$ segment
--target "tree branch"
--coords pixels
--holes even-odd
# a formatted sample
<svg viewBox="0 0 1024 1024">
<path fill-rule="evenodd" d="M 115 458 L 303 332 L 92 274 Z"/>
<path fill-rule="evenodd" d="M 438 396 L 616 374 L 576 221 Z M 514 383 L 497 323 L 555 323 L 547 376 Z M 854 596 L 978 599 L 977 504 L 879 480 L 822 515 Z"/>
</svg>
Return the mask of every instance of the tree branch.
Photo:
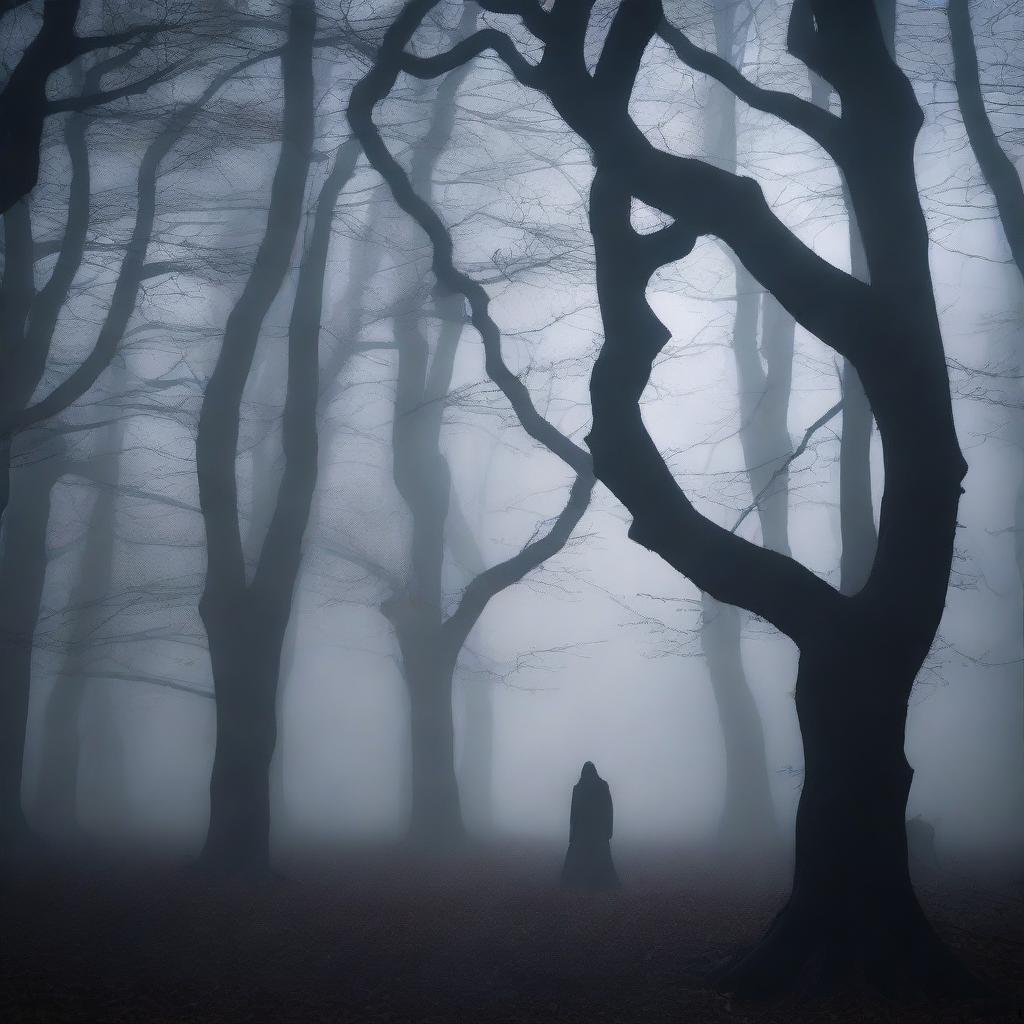
<svg viewBox="0 0 1024 1024">
<path fill-rule="evenodd" d="M 768 492 L 774 483 L 807 448 L 810 441 L 816 432 L 834 418 L 843 409 L 843 403 L 841 399 L 808 427 L 799 445 L 783 462 L 774 472 L 769 480 L 759 491 L 755 496 L 753 501 L 741 514 L 729 532 L 735 533 L 747 517 L 758 507 L 761 500 Z"/>
<path fill-rule="evenodd" d="M 595 480 L 591 473 L 578 475 L 571 489 L 567 503 L 546 534 L 530 542 L 515 555 L 481 572 L 467 585 L 457 608 L 442 626 L 443 637 L 450 650 L 457 652 L 462 646 L 491 599 L 520 580 L 562 550 L 587 509 Z"/>
<path fill-rule="evenodd" d="M 48 101 L 46 110 L 50 114 L 68 111 L 82 111 L 106 104 L 127 96 L 143 94 L 156 84 L 167 79 L 188 63 L 183 60 L 171 64 L 143 78 L 116 89 L 99 91 L 89 94 Z"/>
<path fill-rule="evenodd" d="M 806 134 L 821 146 L 839 164 L 843 163 L 839 118 L 808 101 L 789 93 L 761 88 L 750 81 L 728 61 L 693 44 L 683 32 L 663 18 L 657 33 L 674 51 L 681 61 L 696 71 L 706 74 L 716 80 L 752 108 L 777 117 Z"/>
<path fill-rule="evenodd" d="M 385 35 L 376 64 L 352 90 L 348 110 L 349 120 L 355 135 L 359 138 L 368 161 L 386 181 L 397 203 L 426 233 L 432 245 L 432 268 L 439 283 L 451 291 L 462 294 L 469 303 L 472 323 L 480 335 L 485 349 L 485 364 L 488 375 L 507 397 L 521 424 L 530 436 L 560 458 L 578 474 L 590 472 L 590 458 L 586 452 L 559 431 L 538 412 L 526 386 L 508 367 L 502 355 L 500 330 L 490 314 L 488 293 L 481 285 L 455 267 L 451 234 L 428 202 L 416 194 L 406 173 L 387 148 L 372 118 L 373 109 L 392 89 L 406 59 L 403 50 L 419 23 L 435 4 L 437 0 L 416 0 L 406 6 Z M 486 36 L 490 48 L 499 41 L 494 37 Z M 467 59 L 476 52 L 467 50 Z"/>
</svg>

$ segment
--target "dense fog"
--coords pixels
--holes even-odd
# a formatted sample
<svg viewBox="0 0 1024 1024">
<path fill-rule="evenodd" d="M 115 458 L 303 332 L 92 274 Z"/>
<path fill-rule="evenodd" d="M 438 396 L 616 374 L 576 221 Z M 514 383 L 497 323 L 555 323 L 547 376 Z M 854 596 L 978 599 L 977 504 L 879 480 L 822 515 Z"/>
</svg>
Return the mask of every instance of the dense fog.
<svg viewBox="0 0 1024 1024">
<path fill-rule="evenodd" d="M 460 926 L 449 976 L 395 950 L 460 918 L 506 920 L 485 895 L 530 874 L 533 949 L 546 920 L 595 977 L 616 928 L 624 958 L 667 928 L 702 979 L 717 956 L 716 989 L 745 998 L 860 979 L 884 994 L 977 995 L 977 953 L 963 952 L 985 886 L 1019 885 L 1024 801 L 1024 8 L 1014 0 L 373 0 L 0 0 L 0 673 L 0 873 L 15 880 L 39 930 L 68 943 L 93 920 L 76 902 L 77 872 L 121 864 L 128 904 L 162 888 L 188 908 L 136 956 L 231 905 L 229 879 L 275 885 L 317 864 L 344 880 L 329 898 L 383 920 L 352 942 L 386 975 L 393 963 L 457 1005 L 494 950 Z M 310 926 L 315 889 L 296 883 L 277 904 L 234 906 L 247 943 Z M 397 904 L 370 895 L 405 891 L 408 932 L 383 940 Z M 216 926 L 197 958 L 221 970 Z M 44 923 L 69 890 L 67 930 Z M 50 962 L 28 932 L 21 963 Z M 594 902 L 567 903 L 577 888 L 600 890 Z"/>
<path fill-rule="evenodd" d="M 21 796 L 30 825 L 44 834 L 197 852 L 205 836 L 216 731 L 213 677 L 198 605 L 207 565 L 194 450 L 205 385 L 264 236 L 284 117 L 281 75 L 272 50 L 284 43 L 289 10 L 273 3 L 125 7 L 85 3 L 78 32 L 163 21 L 162 32 L 100 80 L 107 88 L 160 67 L 162 77 L 143 94 L 46 120 L 38 185 L 7 217 L 5 288 L 14 276 L 16 216 L 29 218 L 37 305 L 45 300 L 69 244 L 69 203 L 87 210 L 79 263 L 59 300 L 45 365 L 30 397 L 36 402 L 74 375 L 104 332 L 114 333 L 107 364 L 75 402 L 13 437 L 10 500 L 4 522 L 6 647 L 31 647 L 31 683 Z M 464 310 L 433 289 L 430 244 L 352 143 L 345 108 L 392 14 L 373 4 L 319 4 L 313 60 L 313 150 L 291 256 L 262 324 L 241 400 L 235 477 L 244 568 L 252 580 L 279 496 L 289 325 L 323 183 L 338 160 L 355 160 L 330 217 L 320 323 L 317 477 L 282 655 L 270 797 L 274 849 L 404 835 L 410 812 L 410 708 L 399 641 L 381 603 L 414 589 L 416 530 L 431 516 L 395 486 L 396 418 L 407 417 L 429 458 L 430 429 L 452 476 L 440 568 L 440 611 L 451 616 L 470 580 L 552 528 L 573 479 L 563 462 L 529 437 L 488 375 L 475 329 L 441 335 Z M 583 760 L 593 760 L 615 793 L 617 835 L 634 842 L 713 843 L 722 817 L 726 769 L 723 728 L 702 646 L 700 590 L 626 536 L 627 515 L 601 484 L 569 541 L 487 602 L 458 656 L 452 699 L 455 757 L 464 820 L 472 835 L 564 840 L 570 791 Z M 1021 585 L 1014 554 L 1020 467 L 1018 383 L 1021 283 L 959 116 L 942 7 L 902 2 L 895 50 L 927 115 L 915 156 L 959 436 L 969 462 L 945 617 L 910 699 L 906 749 L 915 774 L 907 811 L 931 821 L 946 856 L 1020 846 L 1022 785 Z M 506 359 L 543 416 L 578 445 L 589 428 L 588 372 L 601 336 L 585 207 L 593 156 L 539 97 L 519 88 L 492 54 L 463 68 L 456 89 L 403 76 L 375 116 L 383 138 L 453 232 L 457 264 L 486 286 Z M 732 344 L 741 280 L 723 243 L 705 237 L 686 260 L 661 269 L 649 287 L 650 302 L 672 333 L 642 400 L 643 419 L 699 512 L 759 544 L 763 539 L 740 439 L 743 406 Z M 839 175 L 826 153 L 778 119 L 721 100 L 721 86 L 680 66 L 664 41 L 652 42 L 630 100 L 634 120 L 660 146 L 723 163 L 721 132 L 734 132 L 735 167 L 759 182 L 777 217 L 839 269 L 850 268 L 850 235 Z M 765 764 L 779 837 L 789 837 L 802 781 L 802 747 L 793 702 L 796 648 L 767 623 L 742 613 L 742 662 L 764 735 Z M 788 531 L 794 557 L 837 586 L 842 545 L 838 489 L 842 410 L 815 431 L 788 468 Z M 1016 4 L 975 4 L 979 54 L 991 115 L 1019 169 L 1020 136 L 1013 120 L 1022 67 L 1006 51 L 1022 28 Z M 761 86 L 809 94 L 806 69 L 785 52 L 785 4 L 735 5 L 731 59 Z M 836 355 L 797 325 L 786 424 L 792 447 L 842 396 Z M 525 38 L 515 18 L 441 3 L 416 38 L 427 55 L 466 34 L 469 18 Z M 126 256 L 139 246 L 140 197 L 162 132 L 175 134 L 149 182 L 156 208 L 128 318 L 113 325 Z M 420 357 L 452 364 L 400 395 L 398 318 L 416 316 Z M 3 62 L 10 73 L 40 25 L 31 3 L 4 17 Z M 53 74 L 50 96 L 79 95 L 103 55 L 89 54 Z M 691 38 L 715 48 L 715 5 L 675 5 Z M 587 51 L 594 60 L 615 4 L 596 4 Z M 876 514 L 885 475 L 877 433 L 869 450 Z M 648 233 L 662 216 L 634 198 L 633 226 Z M 38 622 L 24 607 L 40 587 Z"/>
</svg>

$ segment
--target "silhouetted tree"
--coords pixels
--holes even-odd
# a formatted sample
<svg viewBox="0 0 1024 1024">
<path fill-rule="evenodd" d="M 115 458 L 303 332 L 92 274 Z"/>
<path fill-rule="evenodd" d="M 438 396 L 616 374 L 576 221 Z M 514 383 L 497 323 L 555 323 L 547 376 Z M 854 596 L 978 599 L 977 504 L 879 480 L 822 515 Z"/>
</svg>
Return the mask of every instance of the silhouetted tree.
<svg viewBox="0 0 1024 1024">
<path fill-rule="evenodd" d="M 90 390 L 110 363 L 122 343 L 145 283 L 176 271 L 174 261 L 148 259 L 157 211 L 157 184 L 163 162 L 210 99 L 241 69 L 265 58 L 261 55 L 232 66 L 216 76 L 196 100 L 171 111 L 143 153 L 137 176 L 135 218 L 93 346 L 56 385 L 34 400 L 46 376 L 59 319 L 66 307 L 87 246 L 91 207 L 90 163 L 87 143 L 88 115 L 76 112 L 68 119 L 65 134 L 71 173 L 65 225 L 51 272 L 41 288 L 36 288 L 34 271 L 35 247 L 29 201 L 23 198 L 4 214 L 4 273 L 0 291 L 0 331 L 4 341 L 0 362 L 0 507 L 6 506 L 12 454 L 21 434 L 67 410 Z M 25 821 L 18 800 L 21 789 L 31 659 L 5 663 L 0 679 L 0 833 L 12 838 L 22 831 Z M 97 63 L 84 74 L 83 89 L 87 96 L 100 87 L 103 76 L 130 60 L 131 52 Z M 36 568 L 41 578 L 45 573 L 45 561 Z M 17 587 L 10 600 L 19 600 Z"/>
<path fill-rule="evenodd" d="M 596 474 L 634 516 L 629 534 L 718 600 L 749 609 L 792 638 L 801 652 L 795 697 L 805 751 L 805 778 L 798 811 L 792 896 L 760 944 L 725 972 L 721 985 L 749 993 L 786 987 L 811 973 L 827 981 L 855 972 L 887 990 L 958 990 L 969 980 L 930 926 L 912 889 L 908 868 L 905 810 L 912 774 L 903 749 L 909 691 L 935 636 L 946 598 L 964 462 L 954 428 L 945 360 L 928 263 L 928 237 L 914 173 L 914 145 L 924 117 L 909 82 L 892 59 L 873 2 L 795 0 L 789 21 L 788 50 L 838 91 L 840 117 L 796 96 L 759 88 L 720 57 L 691 45 L 683 50 L 688 65 L 717 79 L 749 105 L 780 117 L 810 136 L 834 159 L 845 178 L 863 241 L 871 283 L 838 270 L 810 250 L 773 214 L 755 182 L 699 160 L 680 157 L 653 146 L 629 115 L 629 98 L 644 55 L 664 17 L 658 0 L 639 0 L 618 6 L 592 75 L 583 56 L 593 3 L 556 0 L 550 11 L 529 0 L 483 0 L 483 9 L 516 14 L 541 45 L 541 60 L 530 63 L 505 33 L 485 28 L 438 57 L 415 56 L 404 49 L 435 1 L 412 0 L 393 21 L 374 67 L 353 92 L 349 116 L 371 162 L 386 175 L 398 202 L 423 224 L 434 244 L 434 271 L 441 283 L 466 295 L 485 344 L 492 378 L 512 397 L 521 421 L 542 431 L 524 387 L 495 358 L 500 343 L 485 290 L 453 267 L 451 238 L 430 206 L 415 196 L 377 133 L 370 116 L 403 71 L 423 78 L 440 76 L 487 49 L 496 52 L 523 86 L 542 92 L 568 126 L 590 146 L 596 168 L 589 201 L 605 340 L 591 378 L 593 425 L 588 439 Z M 842 595 L 795 560 L 737 537 L 698 513 L 672 475 L 641 419 L 639 403 L 656 357 L 670 336 L 647 303 L 646 286 L 657 268 L 686 256 L 706 233 L 719 237 L 801 325 L 854 364 L 882 436 L 886 475 L 876 556 L 868 580 L 858 594 Z M 669 227 L 641 236 L 630 224 L 633 197 L 673 218 Z"/>
<path fill-rule="evenodd" d="M 970 145 L 985 180 L 994 197 L 999 220 L 1009 248 L 1012 260 L 1024 284 L 1024 186 L 1020 173 L 1002 145 L 986 109 L 975 41 L 971 21 L 969 0 L 950 0 L 947 8 L 953 57 L 956 89 L 960 112 Z M 1015 551 L 1018 576 L 1024 589 L 1024 474 L 1022 474 L 1015 503 Z M 1024 322 L 1016 324 L 1017 348 L 1014 371 L 1019 376 L 1024 368 Z M 1018 411 L 1013 419 L 1017 445 L 1024 453 L 1024 424 Z"/>
<path fill-rule="evenodd" d="M 145 24 L 96 35 L 79 35 L 76 30 L 82 0 L 45 0 L 39 30 L 25 48 L 0 93 L 0 213 L 6 213 L 35 187 L 38 176 L 44 122 L 48 116 L 63 111 L 82 111 L 123 97 L 143 93 L 175 72 L 176 66 L 163 66 L 150 74 L 113 89 L 94 88 L 70 98 L 51 99 L 47 95 L 47 85 L 52 75 L 84 55 L 137 42 L 132 57 L 157 37 L 163 25 Z M 15 9 L 23 6 L 24 1 L 7 0 L 0 9 L 0 19 L 6 20 Z"/>
<path fill-rule="evenodd" d="M 453 613 L 445 615 L 443 572 L 447 521 L 451 510 L 450 475 L 440 436 L 456 351 L 465 325 L 465 299 L 444 280 L 434 302 L 440 326 L 433 356 L 421 325 L 421 312 L 414 307 L 395 317 L 398 372 L 393 437 L 395 483 L 412 515 L 411 578 L 381 606 L 396 630 L 410 700 L 411 784 L 410 836 L 424 845 L 450 845 L 463 838 L 464 828 L 456 770 L 453 713 L 453 680 L 459 654 L 490 599 L 548 560 L 564 546 L 587 507 L 593 483 L 589 457 L 548 423 L 546 428 L 560 439 L 554 451 L 577 473 L 568 502 L 547 533 L 535 536 L 519 553 L 473 576 Z M 410 178 L 401 180 L 424 203 L 431 199 L 433 169 L 454 125 L 456 92 L 469 67 L 464 67 L 441 85 L 426 135 L 414 154 Z M 458 30 L 462 36 L 474 30 L 476 14 L 468 7 Z M 371 161 L 394 188 L 394 176 L 376 160 Z"/>
</svg>

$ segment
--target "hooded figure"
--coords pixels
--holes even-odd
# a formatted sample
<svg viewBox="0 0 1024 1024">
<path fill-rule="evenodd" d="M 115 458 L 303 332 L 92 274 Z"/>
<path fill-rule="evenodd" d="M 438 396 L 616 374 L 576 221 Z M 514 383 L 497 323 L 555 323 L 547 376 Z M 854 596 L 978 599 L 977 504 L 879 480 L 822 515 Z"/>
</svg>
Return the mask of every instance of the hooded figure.
<svg viewBox="0 0 1024 1024">
<path fill-rule="evenodd" d="M 599 776 L 593 763 L 589 761 L 584 764 L 579 781 L 573 788 L 571 807 L 569 844 L 562 872 L 562 884 L 569 887 L 596 890 L 619 887 L 619 880 L 612 861 L 609 842 L 613 832 L 613 808 L 608 784 Z"/>
</svg>

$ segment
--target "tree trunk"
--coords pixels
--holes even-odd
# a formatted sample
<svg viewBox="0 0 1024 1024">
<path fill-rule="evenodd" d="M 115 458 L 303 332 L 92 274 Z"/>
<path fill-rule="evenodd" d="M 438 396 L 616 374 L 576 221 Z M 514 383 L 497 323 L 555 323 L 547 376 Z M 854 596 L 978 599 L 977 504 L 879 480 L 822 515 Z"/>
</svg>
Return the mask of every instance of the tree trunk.
<svg viewBox="0 0 1024 1024">
<path fill-rule="evenodd" d="M 55 678 L 45 706 L 40 762 L 34 804 L 35 813 L 44 832 L 60 838 L 74 838 L 78 831 L 77 797 L 81 747 L 80 738 L 81 714 L 87 685 L 84 679 L 59 674 Z"/>
<path fill-rule="evenodd" d="M 889 628 L 847 622 L 815 646 L 805 645 L 801 654 L 795 701 L 804 743 L 805 777 L 796 822 L 796 859 L 792 895 L 760 944 L 718 978 L 723 987 L 744 995 L 762 995 L 794 988 L 827 989 L 842 981 L 865 981 L 891 995 L 931 992 L 965 993 L 974 987 L 972 979 L 954 959 L 925 919 L 910 882 L 905 822 L 906 803 L 913 774 L 903 751 L 907 701 L 921 659 Z"/>
<path fill-rule="evenodd" d="M 59 457 L 14 472 L 11 500 L 4 522 L 2 555 L 0 565 L 4 586 L 0 592 L 0 854 L 12 853 L 31 837 L 25 817 L 21 797 L 31 679 L 33 640 L 39 615 L 47 565 L 46 539 L 52 489 L 59 478 Z"/>
<path fill-rule="evenodd" d="M 481 834 L 488 834 L 494 827 L 493 799 L 494 725 L 494 688 L 490 678 L 474 679 L 465 680 L 462 687 L 464 696 L 463 711 L 462 746 L 459 769 L 460 789 L 465 818 L 471 829 Z"/>
<path fill-rule="evenodd" d="M 210 872 L 228 874 L 266 875 L 270 865 L 270 770 L 276 739 L 275 696 L 281 637 L 268 622 L 257 622 L 255 616 L 241 614 L 214 622 L 204 613 L 217 689 L 216 714 L 216 747 L 210 783 L 210 820 L 201 862 Z"/>
<path fill-rule="evenodd" d="M 411 762 L 411 797 L 409 837 L 417 846 L 430 849 L 445 849 L 460 844 L 465 837 L 458 781 L 455 768 L 454 729 L 452 706 L 454 662 L 437 652 L 429 641 L 423 642 L 422 635 L 409 636 L 407 626 L 403 662 L 409 697 L 409 727 Z"/>
<path fill-rule="evenodd" d="M 287 275 L 301 220 L 314 134 L 313 43 L 317 20 L 312 0 L 298 0 L 289 8 L 287 41 L 280 54 L 284 90 L 283 133 L 264 233 L 250 277 L 228 318 L 219 358 L 206 388 L 196 441 L 197 475 L 206 535 L 207 575 L 199 610 L 208 634 L 217 708 L 217 741 L 210 787 L 210 823 L 200 865 L 211 872 L 265 874 L 270 871 L 270 768 L 276 740 L 276 704 L 282 646 L 288 623 L 316 478 L 317 452 L 318 342 L 325 272 L 335 205 L 353 166 L 339 152 L 318 196 L 310 240 L 300 266 L 288 330 L 288 378 L 282 429 L 284 467 L 272 514 L 250 582 L 247 572 L 239 521 L 236 467 L 242 396 L 252 367 L 263 322 Z"/>
<path fill-rule="evenodd" d="M 42 825 L 56 836 L 73 836 L 78 830 L 77 804 L 81 745 L 80 741 L 81 715 L 88 684 L 85 677 L 88 653 L 106 614 L 103 602 L 110 596 L 115 553 L 116 509 L 123 431 L 119 422 L 108 427 L 98 464 L 109 463 L 109 472 L 95 472 L 96 497 L 84 530 L 82 555 L 69 603 L 74 618 L 68 646 L 47 700 L 42 733 L 40 767 L 35 796 L 35 808 Z M 112 393 L 121 394 L 126 386 L 125 368 L 122 361 L 111 379 Z"/>
</svg>

